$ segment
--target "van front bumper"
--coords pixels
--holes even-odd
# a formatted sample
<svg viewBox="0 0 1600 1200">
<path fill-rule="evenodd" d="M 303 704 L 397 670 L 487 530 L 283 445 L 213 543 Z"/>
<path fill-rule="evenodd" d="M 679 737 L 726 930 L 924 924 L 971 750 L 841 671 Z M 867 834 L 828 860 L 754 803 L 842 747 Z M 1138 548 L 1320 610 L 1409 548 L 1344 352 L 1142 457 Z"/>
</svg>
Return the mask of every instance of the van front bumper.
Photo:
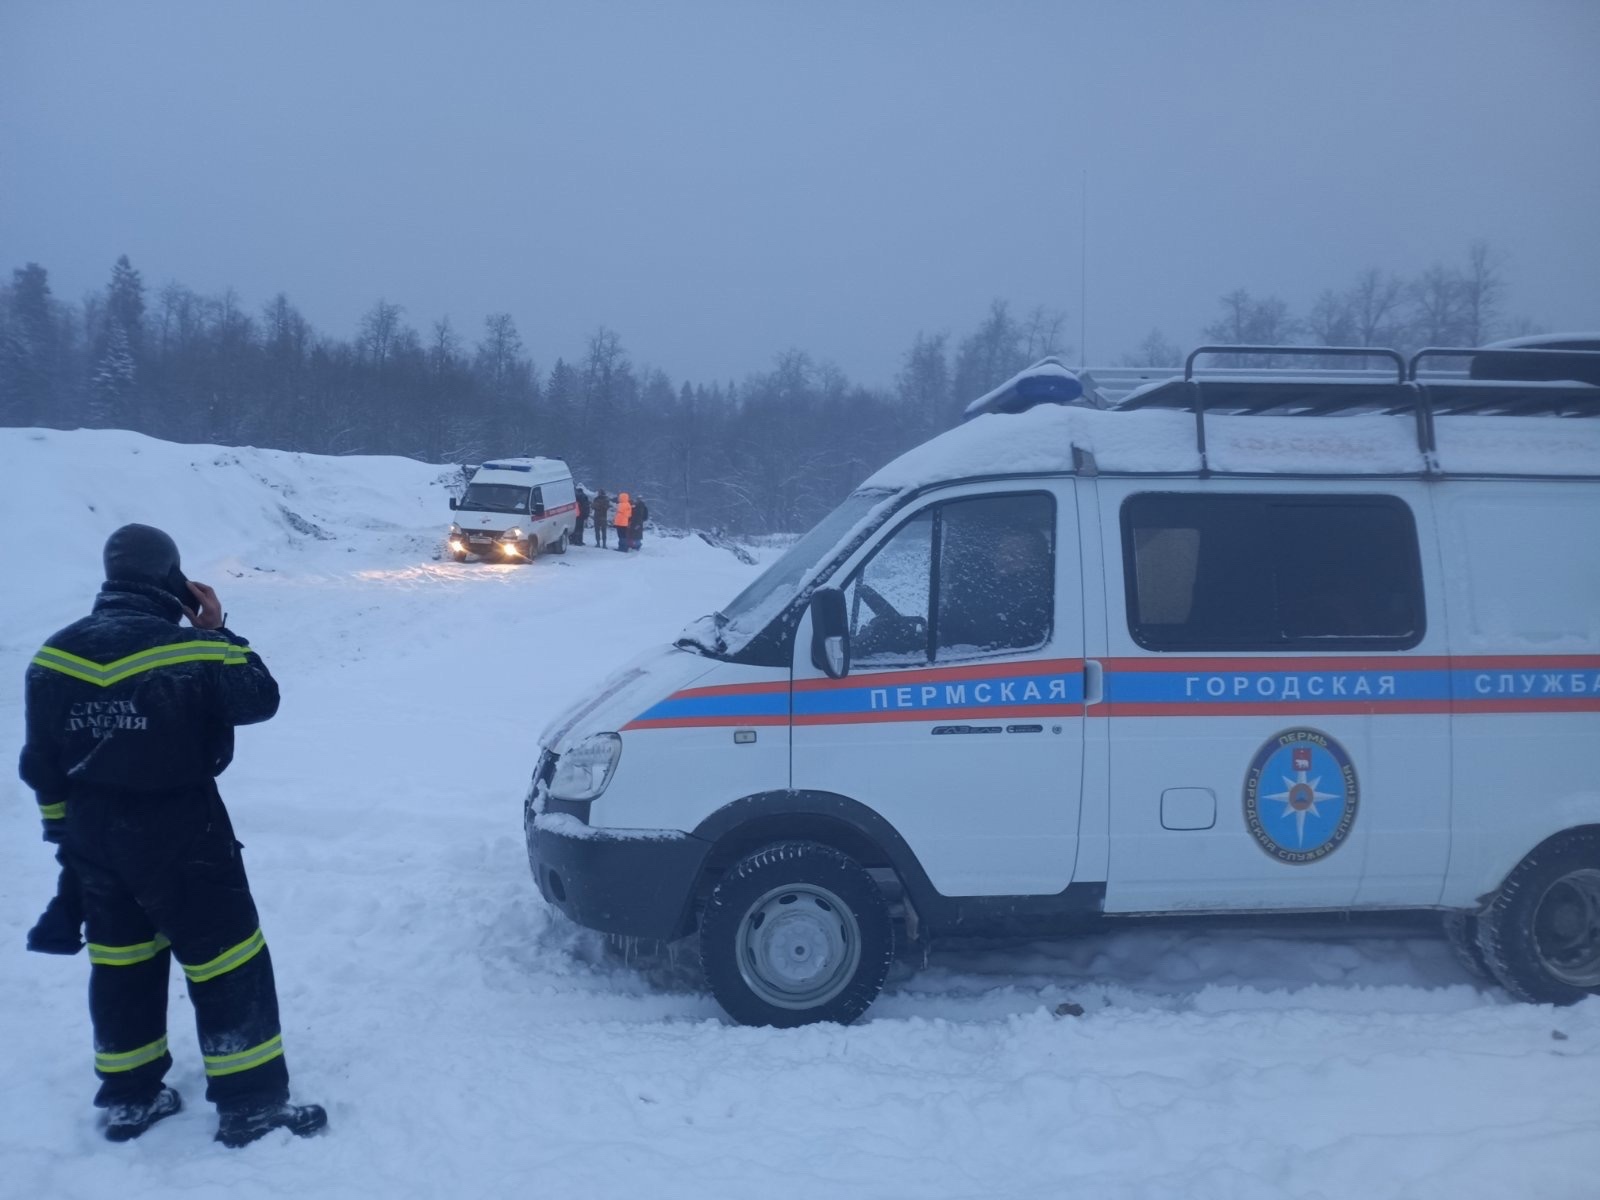
<svg viewBox="0 0 1600 1200">
<path fill-rule="evenodd" d="M 561 820 L 574 826 L 571 832 L 554 827 L 555 821 L 531 819 L 525 829 L 531 869 L 543 898 L 576 923 L 608 934 L 671 941 L 692 931 L 694 890 L 712 844 L 686 833 L 663 831 L 635 835 L 589 828 L 570 816 Z"/>
</svg>

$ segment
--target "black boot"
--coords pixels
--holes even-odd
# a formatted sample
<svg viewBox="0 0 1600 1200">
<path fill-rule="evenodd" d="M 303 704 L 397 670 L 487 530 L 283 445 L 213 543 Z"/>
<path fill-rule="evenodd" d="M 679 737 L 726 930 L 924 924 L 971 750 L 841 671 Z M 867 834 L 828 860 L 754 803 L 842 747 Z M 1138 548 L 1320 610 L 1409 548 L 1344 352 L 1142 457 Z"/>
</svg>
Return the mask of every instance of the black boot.
<svg viewBox="0 0 1600 1200">
<path fill-rule="evenodd" d="M 146 1102 L 117 1104 L 109 1107 L 105 1136 L 111 1142 L 124 1142 L 137 1138 L 159 1120 L 181 1111 L 182 1103 L 180 1094 L 173 1088 L 163 1086 L 153 1099 Z"/>
<path fill-rule="evenodd" d="M 49 954 L 70 955 L 78 953 L 84 944 L 81 934 L 83 915 L 81 907 L 75 898 L 58 894 L 49 904 L 27 936 L 27 950 Z"/>
<path fill-rule="evenodd" d="M 319 1104 L 299 1105 L 281 1104 L 263 1108 L 221 1113 L 215 1140 L 231 1148 L 239 1148 L 251 1143 L 275 1129 L 283 1128 L 298 1136 L 308 1136 L 325 1128 L 327 1122 L 326 1111 Z"/>
</svg>

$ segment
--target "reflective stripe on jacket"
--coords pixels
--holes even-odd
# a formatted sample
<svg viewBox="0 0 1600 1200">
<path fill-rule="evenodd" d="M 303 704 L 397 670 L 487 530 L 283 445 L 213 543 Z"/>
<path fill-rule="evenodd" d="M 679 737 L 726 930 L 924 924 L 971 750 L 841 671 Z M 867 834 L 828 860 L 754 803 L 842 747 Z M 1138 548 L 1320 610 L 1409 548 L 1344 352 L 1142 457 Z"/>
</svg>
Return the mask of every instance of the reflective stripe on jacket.
<svg viewBox="0 0 1600 1200">
<path fill-rule="evenodd" d="M 22 779 L 36 791 L 42 814 L 48 821 L 77 786 L 150 793 L 208 783 L 232 760 L 234 726 L 267 720 L 275 714 L 280 698 L 275 680 L 245 640 L 227 631 L 180 628 L 178 602 L 152 586 L 112 582 L 105 585 L 90 616 L 54 634 L 33 659 L 26 676 L 26 736 L 19 766 Z"/>
</svg>

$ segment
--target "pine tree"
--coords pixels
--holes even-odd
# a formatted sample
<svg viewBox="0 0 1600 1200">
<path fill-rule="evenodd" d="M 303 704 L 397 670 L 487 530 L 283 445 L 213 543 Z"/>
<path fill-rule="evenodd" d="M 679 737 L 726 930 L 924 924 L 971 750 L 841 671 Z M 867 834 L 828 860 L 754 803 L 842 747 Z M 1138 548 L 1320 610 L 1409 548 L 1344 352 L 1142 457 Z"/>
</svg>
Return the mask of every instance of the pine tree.
<svg viewBox="0 0 1600 1200">
<path fill-rule="evenodd" d="M 140 272 L 132 268 L 127 255 L 121 255 L 113 266 L 111 279 L 107 291 L 106 317 L 108 324 L 120 325 L 126 340 L 129 353 L 135 361 L 143 357 L 144 349 L 144 321 L 145 311 L 144 288 Z"/>
<path fill-rule="evenodd" d="M 91 420 L 98 427 L 133 428 L 137 423 L 133 402 L 136 379 L 136 369 L 128 338 L 120 321 L 109 320 L 105 344 L 92 380 Z"/>
<path fill-rule="evenodd" d="M 13 283 L 8 290 L 3 340 L 0 340 L 0 413 L 6 424 L 27 425 L 54 418 L 58 414 L 59 390 L 59 340 L 46 269 L 36 263 L 13 270 Z"/>
</svg>

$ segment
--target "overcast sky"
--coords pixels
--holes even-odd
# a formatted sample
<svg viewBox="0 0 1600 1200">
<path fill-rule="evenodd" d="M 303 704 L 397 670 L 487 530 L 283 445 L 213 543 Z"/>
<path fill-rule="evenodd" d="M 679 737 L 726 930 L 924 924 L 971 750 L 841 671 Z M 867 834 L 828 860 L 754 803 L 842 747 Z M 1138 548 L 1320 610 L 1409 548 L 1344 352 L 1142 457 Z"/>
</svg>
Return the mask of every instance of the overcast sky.
<svg viewBox="0 0 1600 1200">
<path fill-rule="evenodd" d="M 1154 326 L 1188 346 L 1229 288 L 1281 294 L 1298 311 L 1369 264 L 1411 273 L 1486 237 L 1506 254 L 1510 312 L 1554 329 L 1600 328 L 1600 0 L 1141 3 L 561 4 L 455 2 L 89 3 L 7 0 L 0 4 L 0 269 L 40 261 L 63 299 L 103 286 L 116 255 L 127 253 L 152 286 L 173 278 L 207 294 L 232 286 L 252 311 L 281 289 L 326 333 L 348 337 L 376 298 L 398 303 L 421 330 L 445 314 L 472 340 L 490 311 L 511 311 L 539 365 L 578 355 L 596 325 L 616 328 L 633 359 L 694 380 L 738 377 L 799 346 L 866 382 L 889 382 L 917 330 L 967 332 L 994 297 L 1066 310 L 1072 343 L 1079 342 L 1081 182 L 1088 173 L 1087 358 L 1111 362 Z"/>
</svg>

